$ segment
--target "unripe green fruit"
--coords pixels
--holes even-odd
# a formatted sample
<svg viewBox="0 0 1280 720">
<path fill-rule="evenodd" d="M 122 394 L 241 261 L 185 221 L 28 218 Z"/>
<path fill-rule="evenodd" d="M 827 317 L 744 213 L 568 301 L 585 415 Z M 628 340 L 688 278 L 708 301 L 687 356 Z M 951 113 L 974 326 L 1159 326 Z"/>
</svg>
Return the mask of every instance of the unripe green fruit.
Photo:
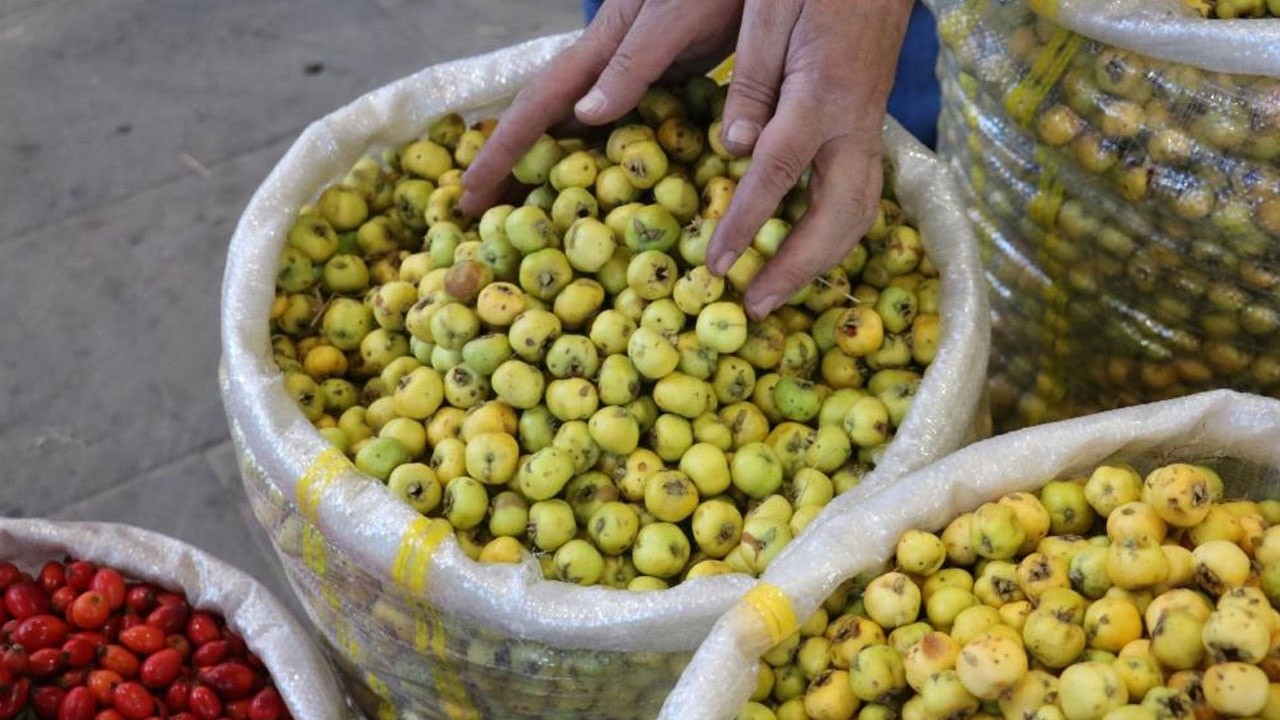
<svg viewBox="0 0 1280 720">
<path fill-rule="evenodd" d="M 523 409 L 533 408 L 542 400 L 544 385 L 542 374 L 534 367 L 518 360 L 508 360 L 497 367 L 491 378 L 491 386 L 499 398 L 513 407 Z"/>
<path fill-rule="evenodd" d="M 793 536 L 787 520 L 770 517 L 748 517 L 744 522 L 740 546 L 744 548 L 744 556 L 746 561 L 756 574 L 761 574 L 791 540 Z"/>
<path fill-rule="evenodd" d="M 690 550 L 688 539 L 679 526 L 666 522 L 655 522 L 640 528 L 632 551 L 632 558 L 637 570 L 644 574 L 659 578 L 673 577 L 681 571 L 688 561 Z"/>
<path fill-rule="evenodd" d="M 748 337 L 747 320 L 741 306 L 731 302 L 714 302 L 705 306 L 698 315 L 696 330 L 700 342 L 707 347 L 724 354 L 734 353 L 743 347 Z"/>
<path fill-rule="evenodd" d="M 331 186 L 322 192 L 317 202 L 317 208 L 321 216 L 338 232 L 357 229 L 368 217 L 369 210 L 366 200 L 354 189 L 338 186 Z"/>
<path fill-rule="evenodd" d="M 605 568 L 604 559 L 598 550 L 585 540 L 572 538 L 555 551 L 554 562 L 557 580 L 587 586 L 596 584 L 600 580 Z"/>
<path fill-rule="evenodd" d="M 451 525 L 459 530 L 467 530 L 478 526 L 483 520 L 488 507 L 488 495 L 483 484 L 468 476 L 461 476 L 450 479 L 445 486 L 442 512 Z"/>
<path fill-rule="evenodd" d="M 759 499 L 766 497 L 774 493 L 782 486 L 783 470 L 781 462 L 774 450 L 763 442 L 753 442 L 741 447 L 734 453 L 730 468 L 733 485 L 748 496 Z"/>
<path fill-rule="evenodd" d="M 1014 509 L 1005 505 L 994 503 L 985 503 L 974 512 L 970 535 L 970 541 L 975 551 L 982 557 L 994 559 L 1008 559 L 1013 557 L 1025 538 L 1025 533 Z"/>
<path fill-rule="evenodd" d="M 645 485 L 644 500 L 645 508 L 658 520 L 677 524 L 691 515 L 698 505 L 699 496 L 696 488 L 687 475 L 677 470 L 661 470 L 650 476 Z"/>
<path fill-rule="evenodd" d="M 653 397 L 659 408 L 666 412 L 671 412 L 686 418 L 693 419 L 713 408 L 715 400 L 711 385 L 703 380 L 678 372 L 672 372 L 658 380 L 653 389 Z"/>
<path fill-rule="evenodd" d="M 640 527 L 639 515 L 629 505 L 616 501 L 602 503 L 593 513 L 586 524 L 588 534 L 592 541 L 602 552 L 611 555 L 617 555 L 629 549 L 636 540 Z"/>
<path fill-rule="evenodd" d="M 640 297 L 646 300 L 656 300 L 669 297 L 679 276 L 679 272 L 675 262 L 669 255 L 657 250 L 638 251 L 628 265 L 627 276 L 628 286 Z"/>
<path fill-rule="evenodd" d="M 806 422 L 817 416 L 821 403 L 820 393 L 813 382 L 793 377 L 782 377 L 772 389 L 772 397 L 780 415 L 789 420 Z"/>
<path fill-rule="evenodd" d="M 660 181 L 653 189 L 654 199 L 657 204 L 665 209 L 682 225 L 689 223 L 698 214 L 699 206 L 699 192 L 695 185 L 687 178 L 676 175 L 669 175 Z"/>
<path fill-rule="evenodd" d="M 645 377 L 654 380 L 667 376 L 678 367 L 680 358 L 675 346 L 658 332 L 648 327 L 640 327 L 632 334 L 628 344 L 627 354 L 637 371 Z"/>
<path fill-rule="evenodd" d="M 545 301 L 551 300 L 573 280 L 572 268 L 562 252 L 554 248 L 544 248 L 526 255 L 519 265 L 519 280 L 521 288 L 532 297 Z"/>
<path fill-rule="evenodd" d="M 640 432 L 638 423 L 626 408 L 618 406 L 607 406 L 597 411 L 591 418 L 589 422 L 591 437 L 603 451 L 616 454 L 628 454 L 638 446 Z"/>
<path fill-rule="evenodd" d="M 659 145 L 652 140 L 638 140 L 627 145 L 620 154 L 618 162 L 630 184 L 638 190 L 646 190 L 652 188 L 666 175 L 669 163 L 665 153 Z"/>
<path fill-rule="evenodd" d="M 507 215 L 503 223 L 504 232 L 511 245 L 523 254 L 528 255 L 545 248 L 558 246 L 559 242 L 559 235 L 551 220 L 540 207 L 526 205 L 514 209 Z"/>
<path fill-rule="evenodd" d="M 743 516 L 732 503 L 716 499 L 701 502 L 694 511 L 691 522 L 693 537 L 700 551 L 713 558 L 724 558 L 740 543 L 743 527 Z"/>
<path fill-rule="evenodd" d="M 572 508 L 567 502 L 559 499 L 551 499 L 533 503 L 529 509 L 529 522 L 526 532 L 531 542 L 538 548 L 547 552 L 553 552 L 574 537 L 577 527 Z"/>
<path fill-rule="evenodd" d="M 572 267 L 581 272 L 597 272 L 613 257 L 616 247 L 616 238 L 607 225 L 593 217 L 585 217 L 576 220 L 565 230 L 564 243 L 564 250 L 567 258 Z"/>
<path fill-rule="evenodd" d="M 681 235 L 680 225 L 668 210 L 659 205 L 646 205 L 635 210 L 631 215 L 624 229 L 623 238 L 628 248 L 637 253 L 652 250 L 665 252 L 675 246 Z"/>
<path fill-rule="evenodd" d="M 600 206 L 590 191 L 577 187 L 570 187 L 558 194 L 549 213 L 557 233 L 562 234 L 575 223 L 585 219 L 593 219 L 600 216 Z"/>
<path fill-rule="evenodd" d="M 511 172 L 519 182 L 528 185 L 540 185 L 547 182 L 552 168 L 566 155 L 552 136 L 543 134 L 516 163 Z"/>
<path fill-rule="evenodd" d="M 599 172 L 594 159 L 587 151 L 575 151 L 564 157 L 551 168 L 548 179 L 553 187 L 559 191 L 563 191 L 567 188 L 591 188 Z"/>
</svg>

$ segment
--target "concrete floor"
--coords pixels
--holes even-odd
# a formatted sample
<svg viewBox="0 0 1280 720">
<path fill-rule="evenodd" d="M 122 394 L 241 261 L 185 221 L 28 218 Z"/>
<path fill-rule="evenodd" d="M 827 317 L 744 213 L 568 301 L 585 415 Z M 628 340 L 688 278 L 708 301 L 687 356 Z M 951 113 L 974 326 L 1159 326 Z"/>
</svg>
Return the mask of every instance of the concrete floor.
<svg viewBox="0 0 1280 720">
<path fill-rule="evenodd" d="M 291 600 L 277 563 L 247 506 L 217 389 L 219 294 L 228 238 L 251 193 L 308 123 L 376 87 L 429 65 L 581 26 L 579 0 L 295 0 L 203 2 L 192 0 L 0 0 L 0 309 L 0 501 L 0 515 L 125 522 L 161 531 L 204 548 L 261 579 L 283 599 Z"/>
</svg>

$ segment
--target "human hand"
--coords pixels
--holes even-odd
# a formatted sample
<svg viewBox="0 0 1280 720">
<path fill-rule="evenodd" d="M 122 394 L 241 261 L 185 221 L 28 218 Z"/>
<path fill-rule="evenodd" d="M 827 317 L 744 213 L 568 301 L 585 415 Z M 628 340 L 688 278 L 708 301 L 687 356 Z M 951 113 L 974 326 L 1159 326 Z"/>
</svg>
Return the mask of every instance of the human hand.
<svg viewBox="0 0 1280 720">
<path fill-rule="evenodd" d="M 724 109 L 722 142 L 729 152 L 754 157 L 708 247 L 708 266 L 722 276 L 751 243 L 755 234 L 810 163 L 809 208 L 780 249 L 750 284 L 744 301 L 750 315 L 758 319 L 768 314 L 814 277 L 843 258 L 874 220 L 882 183 L 882 127 L 887 99 L 911 8 L 911 0 L 610 0 L 581 38 L 557 57 L 518 97 L 463 178 L 462 210 L 477 216 L 499 199 L 511 167 L 546 129 L 572 118 L 587 124 L 604 124 L 624 115 L 666 71 L 702 72 L 728 55 L 738 26 L 735 67 Z"/>
<path fill-rule="evenodd" d="M 808 208 L 777 252 L 750 284 L 744 301 L 749 314 L 758 319 L 768 314 L 824 270 L 839 262 L 854 246 L 875 219 L 882 183 L 882 123 L 911 7 L 911 0 L 746 0 L 734 71 L 724 109 L 722 140 L 728 151 L 753 157 L 708 246 L 708 267 L 722 276 L 751 243 L 754 235 L 811 163 Z"/>
<path fill-rule="evenodd" d="M 603 5 L 590 26 L 519 94 L 463 177 L 464 194 L 459 202 L 463 211 L 476 217 L 499 200 L 511 169 L 527 149 L 549 128 L 573 120 L 589 125 L 601 125 L 616 120 L 636 105 L 652 83 L 660 79 L 707 72 L 731 53 L 742 13 L 743 0 L 611 0 Z"/>
</svg>

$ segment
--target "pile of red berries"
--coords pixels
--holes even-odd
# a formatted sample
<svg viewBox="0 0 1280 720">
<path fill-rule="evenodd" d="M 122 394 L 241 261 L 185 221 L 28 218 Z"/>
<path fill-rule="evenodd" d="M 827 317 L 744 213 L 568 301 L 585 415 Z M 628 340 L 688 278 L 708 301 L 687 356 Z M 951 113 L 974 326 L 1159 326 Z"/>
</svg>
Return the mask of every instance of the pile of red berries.
<svg viewBox="0 0 1280 720">
<path fill-rule="evenodd" d="M 0 720 L 39 718 L 53 720 L 147 720 L 154 717 L 181 720 L 284 720 L 291 717 L 264 664 L 217 614 L 191 608 L 185 596 L 148 583 L 129 581 L 117 570 L 81 560 L 46 563 L 34 577 L 11 563 L 0 563 Z"/>
</svg>

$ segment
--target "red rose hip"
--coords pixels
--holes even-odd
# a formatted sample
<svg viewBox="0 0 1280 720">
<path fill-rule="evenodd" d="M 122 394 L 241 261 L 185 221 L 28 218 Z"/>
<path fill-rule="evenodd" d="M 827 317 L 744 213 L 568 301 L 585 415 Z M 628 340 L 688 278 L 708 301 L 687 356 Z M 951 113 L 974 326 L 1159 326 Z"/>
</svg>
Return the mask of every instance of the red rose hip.
<svg viewBox="0 0 1280 720">
<path fill-rule="evenodd" d="M 150 655 L 142 664 L 139 671 L 139 680 L 147 687 L 157 689 L 167 686 L 178 677 L 182 669 L 183 659 L 180 653 L 172 648 L 164 648 Z"/>
<path fill-rule="evenodd" d="M 69 691 L 61 704 L 57 716 L 58 720 L 93 720 L 98 706 L 93 695 L 87 687 L 78 687 Z"/>
<path fill-rule="evenodd" d="M 150 695 L 146 688 L 136 682 L 127 681 L 118 685 L 113 692 L 113 704 L 115 709 L 128 720 L 144 720 L 153 714 L 156 710 L 154 698 Z"/>
</svg>

